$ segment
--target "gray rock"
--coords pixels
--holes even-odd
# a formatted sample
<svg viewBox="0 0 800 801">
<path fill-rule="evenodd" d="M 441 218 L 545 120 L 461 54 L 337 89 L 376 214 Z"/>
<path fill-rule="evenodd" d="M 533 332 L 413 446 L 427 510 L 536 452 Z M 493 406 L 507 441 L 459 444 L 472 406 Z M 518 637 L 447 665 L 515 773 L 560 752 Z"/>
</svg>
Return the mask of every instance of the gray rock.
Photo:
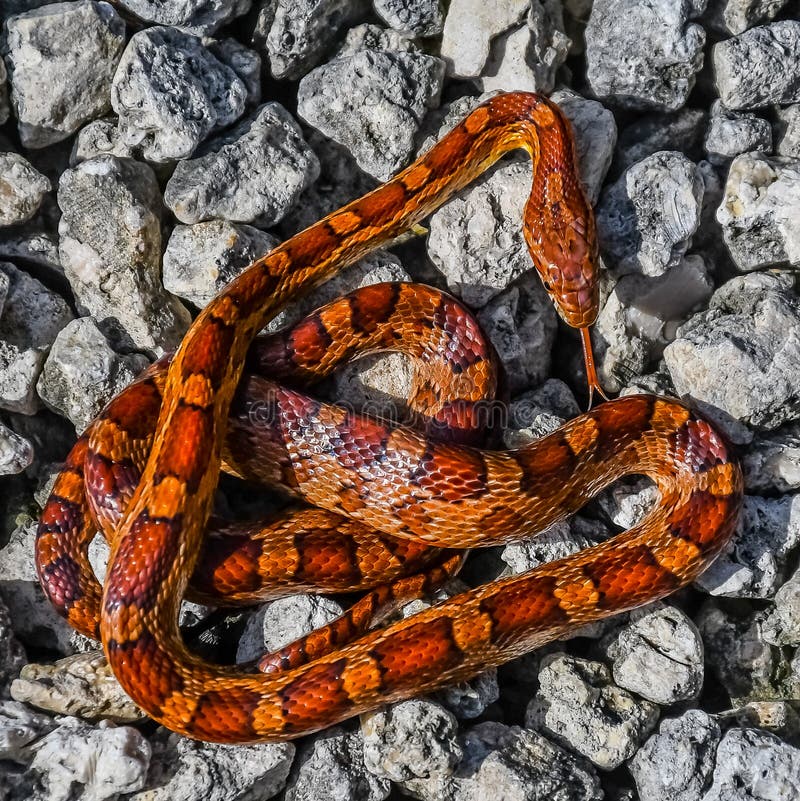
<svg viewBox="0 0 800 801">
<path fill-rule="evenodd" d="M 7 760 L 22 763 L 30 762 L 32 758 L 32 746 L 46 734 L 54 729 L 56 724 L 50 717 L 32 711 L 23 704 L 13 701 L 0 700 L 0 761 Z"/>
<path fill-rule="evenodd" d="M 70 165 L 75 166 L 80 163 L 100 156 L 109 155 L 124 158 L 134 158 L 137 154 L 138 148 L 125 142 L 115 119 L 111 118 L 92 121 L 81 129 L 75 139 L 70 157 Z"/>
<path fill-rule="evenodd" d="M 493 41 L 489 57 L 476 83 L 484 91 L 526 91 L 550 93 L 554 87 L 556 73 L 568 56 L 571 40 L 565 33 L 563 15 L 560 3 L 549 0 L 534 0 L 528 13 L 527 23 L 502 34 Z"/>
<path fill-rule="evenodd" d="M 444 23 L 444 16 L 440 0 L 373 0 L 373 5 L 376 13 L 389 27 L 405 35 L 412 37 L 421 37 L 436 36 L 442 32 Z"/>
<path fill-rule="evenodd" d="M 679 263 L 700 221 L 704 183 L 696 165 L 679 152 L 663 151 L 652 155 L 633 165 L 613 184 L 604 190 L 597 208 L 598 238 L 608 267 L 617 274 L 636 273 L 648 276 L 657 276 Z"/>
<path fill-rule="evenodd" d="M 717 212 L 717 220 L 722 225 L 724 240 L 735 264 L 740 271 L 755 270 L 773 266 L 781 266 L 788 262 L 793 265 L 800 264 L 800 231 L 796 223 L 800 210 L 800 160 L 782 157 L 769 157 L 759 153 L 746 153 L 735 158 L 730 167 L 723 200 Z"/>
<path fill-rule="evenodd" d="M 358 19 L 366 9 L 366 0 L 270 0 L 262 10 L 253 40 L 264 48 L 273 77 L 280 80 L 297 80 L 322 61 L 326 53 L 339 37 L 340 31 Z"/>
<path fill-rule="evenodd" d="M 555 430 L 567 420 L 580 414 L 581 410 L 571 389 L 560 379 L 547 379 L 540 387 L 515 397 L 509 405 L 508 421 L 503 427 L 510 431 L 519 430 L 527 430 L 536 436 L 542 436 Z M 507 447 L 516 447 L 510 443 Z"/>
<path fill-rule="evenodd" d="M 319 173 L 319 161 L 304 140 L 299 126 L 281 104 L 269 103 L 262 106 L 250 117 L 203 147 L 193 159 L 179 163 L 166 186 L 164 202 L 181 222 L 192 224 L 216 217 L 238 222 L 256 223 L 265 227 L 277 223 L 296 202 L 303 190 L 315 181 Z"/>
<path fill-rule="evenodd" d="M 701 110 L 690 108 L 683 108 L 675 112 L 638 115 L 621 130 L 617 143 L 617 150 L 612 167 L 612 173 L 615 177 L 638 162 L 660 151 L 680 151 L 691 160 L 697 161 L 703 153 L 702 146 L 707 126 L 707 113 Z"/>
<path fill-rule="evenodd" d="M 725 34 L 739 35 L 749 28 L 762 22 L 770 20 L 786 5 L 787 0 L 709 0 L 708 7 L 704 20 L 719 32 Z"/>
<path fill-rule="evenodd" d="M 448 72 L 456 76 L 467 77 L 476 77 L 481 74 L 490 52 L 490 44 L 493 38 L 518 24 L 523 18 L 529 7 L 529 0 L 511 0 L 502 4 L 488 5 L 480 0 L 450 0 L 444 23 L 440 54 L 448 63 Z"/>
<path fill-rule="evenodd" d="M 20 473 L 32 464 L 34 459 L 34 449 L 32 443 L 25 438 L 20 436 L 7 426 L 0 422 L 0 475 L 11 475 Z"/>
<path fill-rule="evenodd" d="M 40 148 L 66 139 L 86 122 L 106 114 L 110 109 L 111 81 L 125 43 L 125 25 L 110 4 L 81 0 L 77 2 L 56 3 L 8 18 L 6 25 L 6 58 L 12 90 L 11 97 L 23 147 Z"/>
<path fill-rule="evenodd" d="M 168 737 L 155 741 L 147 788 L 127 797 L 126 801 L 232 801 L 242 799 L 270 799 L 279 793 L 285 785 L 295 752 L 293 743 L 266 743 L 234 746 L 200 742 L 169 733 Z"/>
<path fill-rule="evenodd" d="M 670 0 L 642 3 L 637 0 L 595 0 L 586 30 L 586 54 L 588 65 L 588 80 L 594 94 L 601 98 L 608 97 L 623 107 L 636 109 L 653 108 L 675 110 L 684 105 L 703 62 L 704 31 L 699 25 L 688 22 L 691 9 L 687 3 Z"/>
<path fill-rule="evenodd" d="M 786 492 L 800 488 L 800 425 L 793 423 L 785 426 L 774 432 L 757 433 L 741 456 L 746 488 L 749 492 L 756 493 Z"/>
<path fill-rule="evenodd" d="M 35 413 L 39 405 L 35 392 L 35 385 L 49 349 L 59 330 L 73 318 L 66 302 L 58 295 L 48 289 L 37 280 L 9 263 L 0 262 L 0 286 L 7 287 L 5 300 L 0 317 L 0 408 L 27 414 Z"/>
<path fill-rule="evenodd" d="M 736 534 L 720 557 L 698 578 L 697 584 L 709 594 L 722 596 L 756 598 L 771 598 L 785 579 L 790 555 L 800 542 L 800 495 L 785 495 L 778 498 L 764 498 L 757 496 L 745 496 L 742 515 Z"/>
<path fill-rule="evenodd" d="M 535 731 L 493 722 L 483 722 L 469 729 L 458 740 L 465 756 L 452 776 L 437 773 L 428 778 L 410 779 L 402 783 L 404 792 L 423 801 L 480 801 L 491 798 L 503 799 L 507 801 L 599 801 L 604 797 L 597 774 L 587 762 L 563 749 Z"/>
<path fill-rule="evenodd" d="M 403 701 L 361 716 L 361 728 L 364 739 L 364 761 L 367 769 L 376 776 L 398 782 L 419 778 L 426 779 L 438 774 L 445 776 L 451 775 L 463 756 L 461 747 L 457 741 L 458 729 L 455 717 L 451 713 L 435 702 L 423 699 Z"/>
<path fill-rule="evenodd" d="M 584 98 L 571 90 L 560 89 L 551 95 L 550 99 L 558 104 L 571 123 L 575 140 L 578 169 L 583 187 L 592 205 L 597 202 L 602 184 L 611 163 L 617 138 L 617 128 L 613 114 L 597 101 Z"/>
<path fill-rule="evenodd" d="M 800 103 L 782 108 L 776 108 L 775 138 L 776 142 L 776 153 L 781 156 L 789 157 L 800 160 Z"/>
<path fill-rule="evenodd" d="M 657 732 L 653 733 L 629 762 L 629 769 L 634 779 L 640 798 L 650 801 L 699 801 L 710 784 L 715 762 L 715 753 L 722 736 L 718 723 L 701 710 L 689 710 L 678 717 L 662 719 Z"/>
<path fill-rule="evenodd" d="M 252 263 L 275 247 L 279 240 L 275 237 L 251 226 L 234 224 L 219 219 L 190 226 L 178 225 L 173 229 L 163 257 L 163 282 L 167 290 L 201 308 L 208 304 L 223 287 Z"/>
<path fill-rule="evenodd" d="M 261 100 L 261 81 L 262 61 L 260 55 L 254 50 L 245 46 L 233 38 L 224 38 L 216 41 L 205 38 L 203 41 L 213 55 L 222 63 L 230 67 L 242 81 L 247 91 L 246 102 L 248 106 L 256 106 Z"/>
<path fill-rule="evenodd" d="M 365 801 L 381 801 L 390 794 L 389 780 L 373 775 L 365 766 L 363 737 L 360 732 L 349 732 L 336 726 L 313 738 L 300 751 L 288 782 L 285 795 L 286 801 L 314 801 L 318 799 L 357 799 Z"/>
<path fill-rule="evenodd" d="M 0 226 L 5 226 L 30 220 L 39 208 L 45 194 L 51 190 L 51 185 L 48 179 L 21 156 L 15 153 L 0 153 Z"/>
<path fill-rule="evenodd" d="M 498 295 L 494 296 L 478 313 L 478 320 L 494 346 L 507 372 L 508 387 L 511 393 L 516 394 L 540 383 L 546 379 L 550 371 L 551 354 L 557 331 L 557 316 L 550 299 L 540 282 L 538 275 L 531 274 L 523 278 Z"/>
<path fill-rule="evenodd" d="M 103 408 L 108 401 L 132 381 L 150 362 L 141 354 L 118 355 L 110 346 L 106 338 L 91 318 L 82 318 L 72 321 L 59 332 L 51 348 L 37 383 L 38 396 L 51 408 L 69 419 L 75 426 L 77 432 L 82 432 Z"/>
<path fill-rule="evenodd" d="M 522 235 L 522 215 L 531 187 L 531 168 L 528 162 L 515 161 L 503 165 L 475 181 L 465 190 L 433 214 L 430 219 L 430 231 L 427 243 L 428 255 L 443 275 L 449 290 L 473 307 L 482 307 L 519 277 L 533 269 L 533 264 Z"/>
<path fill-rule="evenodd" d="M 228 126 L 242 115 L 247 97 L 247 88 L 232 68 L 222 62 L 196 37 L 171 28 L 156 27 L 143 29 L 133 36 L 127 46 L 114 76 L 111 99 L 112 105 L 119 118 L 120 137 L 126 146 L 138 148 L 149 161 L 164 162 L 190 157 L 199 144 L 212 132 Z"/>
<path fill-rule="evenodd" d="M 763 623 L 763 634 L 768 643 L 778 646 L 800 646 L 800 568 L 776 591 L 774 598 L 774 605 Z"/>
<path fill-rule="evenodd" d="M 8 688 L 12 679 L 16 677 L 19 671 L 26 662 L 26 656 L 22 647 L 16 638 L 13 632 L 9 610 L 0 599 L 0 699 L 8 697 Z M 0 759 L 6 758 L 0 755 Z"/>
<path fill-rule="evenodd" d="M 381 180 L 385 180 L 411 160 L 414 152 L 414 139 L 427 109 L 438 106 L 444 72 L 444 64 L 441 59 L 421 53 L 362 50 L 352 55 L 337 58 L 316 69 L 303 78 L 298 89 L 298 114 L 311 125 L 347 147 L 363 170 Z"/>
<path fill-rule="evenodd" d="M 702 688 L 704 675 L 703 664 L 703 647 L 698 630 L 689 618 L 678 608 L 661 603 L 656 603 L 631 612 L 628 622 L 615 632 L 604 644 L 604 652 L 612 662 L 613 679 L 617 685 L 653 702 L 664 705 L 697 698 Z"/>
<path fill-rule="evenodd" d="M 709 126 L 705 140 L 705 147 L 710 163 L 719 165 L 724 164 L 730 159 L 740 154 L 750 151 L 764 151 L 769 152 L 772 148 L 772 129 L 768 121 L 753 114 L 746 114 L 728 111 L 718 100 L 712 106 Z"/>
<path fill-rule="evenodd" d="M 212 33 L 225 24 L 249 11 L 253 0 L 181 0 L 177 2 L 164 3 L 160 0 L 119 0 L 119 4 L 141 20 L 159 25 L 181 28 L 192 33 L 203 34 Z"/>
<path fill-rule="evenodd" d="M 37 778 L 40 790 L 31 797 L 31 801 L 69 801 L 82 787 L 82 797 L 96 801 L 113 800 L 123 793 L 129 793 L 144 788 L 152 750 L 146 739 L 134 728 L 101 724 L 96 727 L 85 724 L 75 719 L 69 719 L 38 741 L 30 769 Z"/>
<path fill-rule="evenodd" d="M 704 801 L 749 801 L 753 799 L 768 799 L 772 801 L 794 801 L 800 794 L 800 749 L 783 742 L 771 734 L 753 729 L 734 729 L 727 731 L 717 749 L 715 769 L 711 786 L 704 797 Z"/>
<path fill-rule="evenodd" d="M 23 667 L 19 675 L 11 684 L 11 695 L 14 700 L 54 714 L 75 716 L 88 720 L 110 719 L 116 722 L 137 722 L 145 715 L 127 696 L 115 678 L 102 652 L 95 651 L 78 654 L 61 659 L 53 664 L 28 664 Z"/>
<path fill-rule="evenodd" d="M 664 349 L 664 358 L 679 397 L 689 395 L 710 407 L 706 410 L 720 425 L 725 423 L 718 410 L 744 423 L 774 429 L 798 416 L 800 404 L 800 300 L 791 288 L 791 277 L 764 273 L 754 273 L 733 278 L 717 290 L 711 299 L 708 311 L 699 313 L 678 329 L 676 340 Z"/>
<path fill-rule="evenodd" d="M 634 754 L 658 720 L 658 707 L 647 701 L 639 700 L 613 684 L 609 670 L 601 663 L 574 658 L 561 652 L 544 657 L 539 676 L 540 688 L 526 711 L 526 725 L 536 729 L 583 755 L 601 769 L 613 770 Z"/>
<path fill-rule="evenodd" d="M 63 213 L 59 225 L 61 262 L 75 294 L 79 313 L 94 317 L 115 348 L 136 348 L 158 356 L 177 347 L 190 322 L 189 314 L 178 300 L 163 289 L 160 272 L 161 246 L 161 197 L 155 176 L 148 166 L 130 160 L 105 155 L 82 163 L 61 174 L 57 199 Z"/>
<path fill-rule="evenodd" d="M 341 615 L 345 609 L 334 599 L 310 594 L 297 594 L 287 596 L 263 605 L 257 614 L 251 617 L 241 636 L 235 660 L 240 664 L 256 659 L 266 652 L 273 652 L 309 633 L 313 630 L 329 623 Z"/>
<path fill-rule="evenodd" d="M 719 42 L 712 48 L 712 58 L 717 89 L 722 103 L 728 108 L 733 110 L 763 107 L 774 103 L 785 104 L 800 102 L 800 20 L 785 20 L 749 30 L 742 34 Z"/>
<path fill-rule="evenodd" d="M 691 312 L 706 304 L 713 291 L 713 284 L 703 259 L 694 255 L 686 256 L 676 265 L 663 274 L 652 278 L 639 275 L 624 275 L 616 282 L 602 307 L 592 334 L 595 347 L 595 356 L 603 386 L 608 390 L 617 391 L 635 376 L 643 374 L 649 365 L 661 356 L 666 345 L 675 339 L 678 326 L 688 318 Z"/>
</svg>

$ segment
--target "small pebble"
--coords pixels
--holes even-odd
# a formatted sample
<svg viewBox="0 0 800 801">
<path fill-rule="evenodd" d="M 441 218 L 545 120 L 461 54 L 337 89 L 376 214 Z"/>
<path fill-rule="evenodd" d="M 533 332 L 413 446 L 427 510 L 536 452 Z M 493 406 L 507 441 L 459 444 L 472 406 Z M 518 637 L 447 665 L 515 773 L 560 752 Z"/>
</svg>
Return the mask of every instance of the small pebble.
<svg viewBox="0 0 800 801">
<path fill-rule="evenodd" d="M 23 157 L 16 153 L 0 153 L 0 227 L 28 221 L 39 208 L 46 193 L 52 189 L 48 179 L 29 164 Z"/>
</svg>

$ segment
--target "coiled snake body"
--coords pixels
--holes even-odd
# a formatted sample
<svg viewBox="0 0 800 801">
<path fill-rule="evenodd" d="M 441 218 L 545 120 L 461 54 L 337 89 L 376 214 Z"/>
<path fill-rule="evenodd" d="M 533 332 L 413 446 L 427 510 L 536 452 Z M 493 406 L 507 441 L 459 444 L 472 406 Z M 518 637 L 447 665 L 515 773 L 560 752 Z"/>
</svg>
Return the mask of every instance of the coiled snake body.
<svg viewBox="0 0 800 801">
<path fill-rule="evenodd" d="M 71 622 L 88 632 L 99 632 L 110 665 L 125 690 L 146 713 L 172 730 L 197 738 L 228 743 L 286 739 L 311 732 L 390 701 L 424 693 L 506 661 L 582 625 L 662 597 L 695 578 L 719 552 L 735 529 L 743 485 L 738 465 L 714 428 L 676 400 L 644 395 L 612 400 L 515 452 L 483 450 L 355 415 L 275 383 L 260 388 L 273 427 L 264 450 L 272 459 L 265 478 L 285 484 L 319 509 L 300 513 L 294 573 L 336 560 L 316 531 L 339 526 L 343 514 L 356 529 L 375 528 L 386 549 L 421 571 L 429 554 L 425 548 L 472 548 L 527 537 L 573 512 L 609 483 L 630 472 L 650 476 L 660 490 L 660 504 L 636 527 L 583 552 L 467 592 L 402 621 L 362 634 L 367 624 L 355 614 L 254 672 L 209 664 L 186 649 L 177 626 L 178 607 L 193 573 L 201 597 L 226 592 L 226 559 L 234 549 L 223 547 L 208 571 L 198 564 L 226 440 L 226 424 L 250 343 L 265 323 L 293 298 L 414 225 L 511 149 L 525 148 L 533 159 L 533 183 L 525 211 L 524 235 L 539 274 L 565 322 L 582 329 L 590 383 L 595 383 L 586 333 L 597 314 L 596 246 L 592 213 L 578 184 L 570 127 L 554 103 L 531 93 L 499 95 L 476 109 L 425 155 L 385 184 L 280 245 L 234 280 L 197 318 L 169 365 L 151 367 L 150 376 L 115 401 L 76 445 L 42 515 L 37 540 L 37 563 L 44 590 Z M 337 326 L 358 331 L 379 327 L 396 309 L 396 302 L 377 302 L 375 293 L 414 293 L 414 288 L 373 290 L 373 300 L 326 322 L 318 316 L 298 335 L 321 362 Z M 83 544 L 97 523 L 109 529 L 112 548 L 103 594 L 84 571 Z M 480 371 L 489 358 L 479 348 L 445 362 L 453 375 Z M 469 398 L 463 404 L 433 412 L 445 421 L 469 418 Z M 237 462 L 235 433 L 228 432 L 226 460 L 242 475 L 251 468 Z M 396 339 L 414 328 L 413 320 L 394 326 Z M 249 538 L 235 538 L 240 558 L 246 559 Z M 246 388 L 236 402 L 249 415 Z M 281 360 L 273 342 L 265 362 Z M 440 571 L 456 569 L 444 553 Z M 401 585 L 397 597 L 420 588 Z M 359 564 L 357 546 L 349 564 Z"/>
</svg>

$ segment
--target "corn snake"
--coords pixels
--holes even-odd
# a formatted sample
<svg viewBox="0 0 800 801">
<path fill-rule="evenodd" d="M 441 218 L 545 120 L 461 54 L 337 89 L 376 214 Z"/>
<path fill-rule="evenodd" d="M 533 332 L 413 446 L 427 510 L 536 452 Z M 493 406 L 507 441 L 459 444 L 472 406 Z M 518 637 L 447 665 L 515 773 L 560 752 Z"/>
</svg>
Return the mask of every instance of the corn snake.
<svg viewBox="0 0 800 801">
<path fill-rule="evenodd" d="M 596 386 L 587 332 L 598 308 L 594 221 L 577 179 L 570 126 L 554 104 L 534 94 L 516 93 L 497 96 L 475 110 L 420 159 L 379 188 L 283 243 L 237 278 L 198 316 L 169 366 L 149 456 L 116 528 L 100 609 L 99 631 L 109 663 L 126 692 L 152 717 L 177 732 L 202 739 L 231 743 L 287 739 L 311 732 L 387 702 L 429 691 L 510 659 L 589 622 L 659 598 L 692 580 L 716 555 L 733 532 L 741 502 L 742 473 L 724 441 L 708 423 L 675 400 L 643 395 L 614 400 L 566 424 L 555 433 L 518 451 L 493 451 L 429 439 L 423 434 L 355 416 L 276 384 L 266 391 L 283 440 L 282 472 L 306 501 L 395 537 L 441 547 L 472 547 L 524 538 L 573 512 L 618 477 L 635 472 L 650 476 L 661 492 L 661 502 L 640 525 L 598 546 L 523 574 L 488 584 L 331 650 L 329 643 L 285 669 L 260 674 L 208 664 L 186 650 L 177 627 L 177 609 L 200 552 L 223 453 L 225 426 L 248 349 L 257 331 L 291 299 L 415 224 L 513 148 L 527 149 L 534 163 L 531 195 L 525 209 L 524 234 L 535 265 L 563 320 L 582 331 L 589 383 Z M 65 608 L 79 599 L 55 598 L 67 576 L 58 562 L 59 534 L 90 523 L 88 510 L 68 505 L 56 491 L 43 512 L 37 542 L 37 562 L 44 589 Z M 67 471 L 63 484 L 75 485 L 78 475 Z"/>
</svg>

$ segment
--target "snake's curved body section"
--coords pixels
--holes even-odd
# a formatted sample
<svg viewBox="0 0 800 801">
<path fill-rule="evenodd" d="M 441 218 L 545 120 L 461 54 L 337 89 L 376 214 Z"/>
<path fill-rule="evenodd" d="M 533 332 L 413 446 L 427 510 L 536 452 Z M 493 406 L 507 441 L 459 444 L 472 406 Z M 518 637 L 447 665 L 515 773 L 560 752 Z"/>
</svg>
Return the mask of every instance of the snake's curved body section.
<svg viewBox="0 0 800 801">
<path fill-rule="evenodd" d="M 227 420 L 253 335 L 284 305 L 313 285 L 414 225 L 510 149 L 522 147 L 531 154 L 534 166 L 531 195 L 525 210 L 525 236 L 535 265 L 564 320 L 586 331 L 598 312 L 594 219 L 577 180 L 570 127 L 556 106 L 535 94 L 498 95 L 479 107 L 424 156 L 386 184 L 282 244 L 236 279 L 199 315 L 169 366 L 149 455 L 115 533 L 102 600 L 100 632 L 108 660 L 124 689 L 151 717 L 188 736 L 225 743 L 286 739 L 316 730 L 389 701 L 426 692 L 502 662 L 589 622 L 666 595 L 697 576 L 730 538 L 740 509 L 742 485 L 738 464 L 715 429 L 676 401 L 643 395 L 618 399 L 572 421 L 553 434 L 518 451 L 491 451 L 445 442 L 317 402 L 297 390 L 254 377 L 276 426 L 268 449 L 285 483 L 315 505 L 398 538 L 444 547 L 485 545 L 527 536 L 572 512 L 616 478 L 635 472 L 651 476 L 661 493 L 660 503 L 640 525 L 594 548 L 515 577 L 486 585 L 332 650 L 329 643 L 277 673 L 251 674 L 205 663 L 186 649 L 177 627 L 177 610 L 200 554 L 223 453 Z M 67 524 L 53 518 L 46 527 Z"/>
</svg>

